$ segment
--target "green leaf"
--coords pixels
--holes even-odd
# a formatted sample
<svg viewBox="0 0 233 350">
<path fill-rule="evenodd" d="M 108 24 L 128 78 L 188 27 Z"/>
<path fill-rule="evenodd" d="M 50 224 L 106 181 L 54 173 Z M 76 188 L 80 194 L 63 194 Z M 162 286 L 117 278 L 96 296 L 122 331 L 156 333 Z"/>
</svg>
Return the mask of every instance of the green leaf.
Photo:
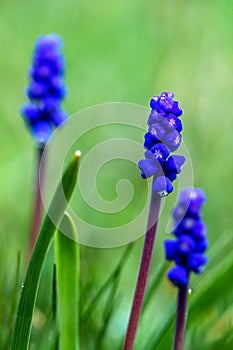
<svg viewBox="0 0 233 350">
<path fill-rule="evenodd" d="M 14 331 L 13 337 L 12 350 L 28 350 L 33 315 L 42 269 L 45 258 L 57 228 L 64 214 L 65 210 L 73 192 L 76 182 L 77 177 L 80 152 L 76 152 L 74 157 L 71 161 L 64 174 L 60 183 L 59 184 L 47 213 L 42 224 L 28 268 L 24 285 L 22 289 L 18 309 Z M 53 221 L 49 218 L 52 217 Z"/>
<path fill-rule="evenodd" d="M 111 274 L 105 282 L 91 301 L 86 308 L 81 314 L 81 321 L 83 326 L 90 317 L 92 313 L 95 309 L 97 305 L 100 301 L 104 294 L 119 277 L 121 274 L 123 269 L 126 264 L 126 260 L 129 258 L 131 250 L 132 250 L 133 246 L 133 244 L 129 244 L 126 248 L 118 264 Z"/>
<path fill-rule="evenodd" d="M 57 315 L 59 334 L 59 350 L 79 350 L 78 331 L 79 324 L 78 323 L 79 279 L 79 254 L 78 243 L 65 235 L 58 229 L 56 236 L 56 268 L 57 308 Z M 60 227 L 65 226 L 67 234 L 74 239 L 76 239 L 76 230 L 72 219 L 66 212 Z"/>
<path fill-rule="evenodd" d="M 10 312 L 8 323 L 8 332 L 6 340 L 6 345 L 5 343 L 6 348 L 10 348 L 10 346 L 12 339 L 11 340 L 12 334 L 12 330 L 14 322 L 14 317 L 16 309 L 18 297 L 18 288 L 20 271 L 20 267 L 21 255 L 20 250 L 18 253 L 16 267 L 15 277 L 15 281 L 13 289 L 12 296 Z"/>
</svg>

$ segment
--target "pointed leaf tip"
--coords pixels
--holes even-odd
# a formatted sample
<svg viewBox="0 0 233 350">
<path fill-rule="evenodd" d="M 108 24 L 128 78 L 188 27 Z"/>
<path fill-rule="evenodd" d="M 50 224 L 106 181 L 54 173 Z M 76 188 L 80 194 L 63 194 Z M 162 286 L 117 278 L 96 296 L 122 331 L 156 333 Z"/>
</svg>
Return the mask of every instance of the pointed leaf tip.
<svg viewBox="0 0 233 350">
<path fill-rule="evenodd" d="M 75 154 L 75 158 L 78 159 L 81 157 L 81 151 L 80 150 L 76 150 Z"/>
</svg>

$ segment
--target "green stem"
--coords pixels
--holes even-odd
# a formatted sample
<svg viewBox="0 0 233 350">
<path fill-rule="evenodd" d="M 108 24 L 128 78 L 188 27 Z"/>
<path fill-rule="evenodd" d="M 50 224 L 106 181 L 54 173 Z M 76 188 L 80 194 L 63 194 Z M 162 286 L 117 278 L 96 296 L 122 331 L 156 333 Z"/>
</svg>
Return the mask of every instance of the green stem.
<svg viewBox="0 0 233 350">
<path fill-rule="evenodd" d="M 62 222 L 62 228 L 64 224 L 69 237 L 65 236 L 59 228 L 56 234 L 56 276 L 57 284 L 56 282 L 57 296 L 57 317 L 59 333 L 59 350 L 79 350 L 79 334 L 78 330 L 79 324 L 78 320 L 79 308 L 78 306 L 79 302 L 79 252 L 77 240 L 76 229 L 71 217 L 66 212 Z"/>
<path fill-rule="evenodd" d="M 75 155 L 64 174 L 55 194 L 49 209 L 42 224 L 30 262 L 28 268 L 24 285 L 22 289 L 17 314 L 13 337 L 12 350 L 24 350 L 28 349 L 33 315 L 39 284 L 43 264 L 57 227 L 63 216 L 64 212 L 73 192 L 76 183 L 80 153 L 76 151 Z M 53 222 L 50 218 L 49 214 L 53 216 Z M 65 197 L 62 195 L 64 190 Z"/>
</svg>

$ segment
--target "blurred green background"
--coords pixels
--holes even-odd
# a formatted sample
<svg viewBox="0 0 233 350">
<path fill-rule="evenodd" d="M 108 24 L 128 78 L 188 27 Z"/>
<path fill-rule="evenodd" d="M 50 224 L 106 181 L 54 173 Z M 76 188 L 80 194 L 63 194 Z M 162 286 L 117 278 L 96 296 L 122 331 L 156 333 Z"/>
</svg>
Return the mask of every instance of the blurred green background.
<svg viewBox="0 0 233 350">
<path fill-rule="evenodd" d="M 233 271 L 232 254 L 233 202 L 232 189 L 233 114 L 231 108 L 233 88 L 233 1 L 229 0 L 185 0 L 156 1 L 142 0 L 95 1 L 54 0 L 26 1 L 0 0 L 0 40 L 1 44 L 0 73 L 0 107 L 1 123 L 0 130 L 1 160 L 0 183 L 0 235 L 1 243 L 0 276 L 1 285 L 0 312 L 1 318 L 0 335 L 3 339 L 7 335 L 9 310 L 8 302 L 12 294 L 17 257 L 17 252 L 21 250 L 21 280 L 26 261 L 34 176 L 35 146 L 19 114 L 19 108 L 25 99 L 24 90 L 27 84 L 27 73 L 35 40 L 39 35 L 54 32 L 58 33 L 64 38 L 64 52 L 66 60 L 66 80 L 69 92 L 64 105 L 71 115 L 81 109 L 97 104 L 114 101 L 134 103 L 147 106 L 150 97 L 165 90 L 174 91 L 184 110 L 183 122 L 184 128 L 183 137 L 191 155 L 194 172 L 194 185 L 205 189 L 208 200 L 203 213 L 207 224 L 210 247 L 208 254 L 209 264 L 199 284 L 200 294 L 207 293 L 203 303 L 190 310 L 190 326 L 187 333 L 187 349 L 233 349 L 233 344 L 226 335 L 233 327 Z M 125 330 L 139 263 L 143 239 L 136 242 L 122 274 L 119 287 L 119 302 L 104 344 L 97 347 L 93 344 L 93 334 L 97 334 L 102 326 L 96 319 L 80 333 L 85 342 L 83 349 L 116 349 Z M 125 247 L 107 250 L 81 247 L 82 284 L 91 286 L 85 291 L 87 300 L 105 281 L 121 257 Z M 154 297 L 141 323 L 135 349 L 149 349 L 146 341 L 152 342 L 154 329 L 166 318 L 165 312 L 175 299 L 176 290 L 164 279 Z M 43 275 L 38 303 L 38 318 L 44 319 L 50 302 L 50 291 L 51 269 L 48 261 Z M 164 228 L 168 217 L 161 219 L 152 270 L 153 277 L 157 267 L 163 264 L 163 252 Z M 41 324 L 35 322 L 31 349 L 37 349 L 37 338 L 40 334 Z M 165 343 L 161 343 L 161 349 L 170 349 L 172 339 L 168 337 Z M 210 281 L 216 281 L 210 289 Z M 193 300 L 197 297 L 194 288 Z M 160 348 L 153 346 L 151 350 Z"/>
</svg>

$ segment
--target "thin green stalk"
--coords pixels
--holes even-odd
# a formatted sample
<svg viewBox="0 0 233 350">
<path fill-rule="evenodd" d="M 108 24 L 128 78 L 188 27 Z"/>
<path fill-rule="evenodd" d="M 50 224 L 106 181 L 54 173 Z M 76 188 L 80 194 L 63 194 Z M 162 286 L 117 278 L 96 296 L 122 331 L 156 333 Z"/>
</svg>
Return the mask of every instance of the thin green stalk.
<svg viewBox="0 0 233 350">
<path fill-rule="evenodd" d="M 28 268 L 24 285 L 22 289 L 17 314 L 13 337 L 12 350 L 24 350 L 28 349 L 34 309 L 43 265 L 45 258 L 57 228 L 64 214 L 65 210 L 73 192 L 76 183 L 80 153 L 77 151 L 65 172 L 54 196 L 51 204 L 42 224 Z M 53 216 L 53 221 L 49 218 Z"/>
<path fill-rule="evenodd" d="M 59 333 L 59 350 L 79 350 L 79 324 L 78 320 L 79 310 L 79 254 L 78 243 L 72 239 L 76 239 L 76 229 L 71 217 L 66 212 L 61 224 L 63 228 L 64 224 L 66 228 L 65 232 L 67 232 L 69 237 L 65 236 L 59 229 L 56 234 L 56 277 L 57 299 L 57 317 Z"/>
</svg>

